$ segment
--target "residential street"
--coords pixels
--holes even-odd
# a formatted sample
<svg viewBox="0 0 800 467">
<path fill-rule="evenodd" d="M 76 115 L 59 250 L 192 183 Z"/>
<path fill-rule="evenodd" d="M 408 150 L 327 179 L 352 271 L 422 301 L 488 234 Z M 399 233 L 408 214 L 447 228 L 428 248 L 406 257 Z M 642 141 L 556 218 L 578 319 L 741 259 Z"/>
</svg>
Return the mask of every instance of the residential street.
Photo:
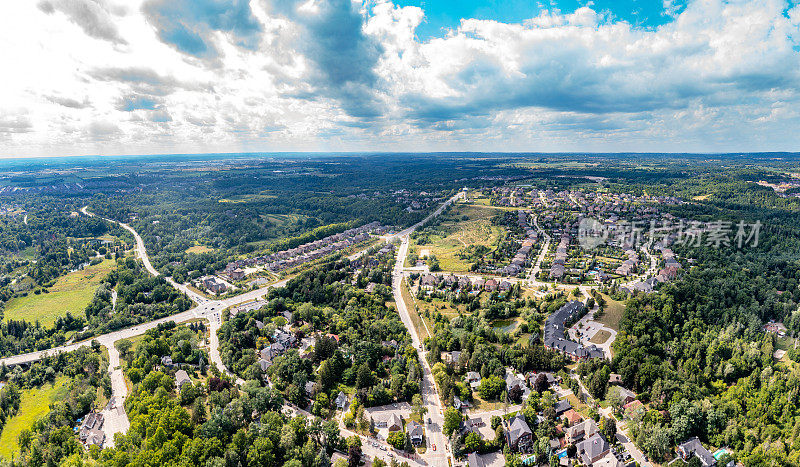
<svg viewBox="0 0 800 467">
<path fill-rule="evenodd" d="M 438 393 L 435 387 L 431 370 L 426 358 L 421 342 L 411 319 L 407 306 L 402 296 L 402 266 L 408 251 L 408 237 L 405 236 L 398 251 L 398 257 L 393 275 L 393 294 L 402 321 L 411 335 L 413 344 L 423 368 L 421 391 L 424 404 L 428 410 L 426 417 L 431 419 L 432 423 L 425 425 L 426 429 L 428 448 L 425 456 L 431 465 L 438 466 L 448 466 L 448 456 L 444 451 L 447 441 L 441 430 L 443 423 L 443 409 L 440 404 Z M 434 443 L 437 447 L 437 451 L 433 451 L 432 447 Z"/>
<path fill-rule="evenodd" d="M 422 221 L 399 233 L 394 236 L 400 238 L 402 242 L 398 252 L 393 275 L 392 285 L 394 298 L 402 321 L 410 333 L 413 345 L 416 350 L 423 369 L 421 392 L 423 403 L 428 410 L 425 418 L 432 421 L 425 424 L 427 444 L 427 449 L 424 457 L 430 466 L 448 466 L 449 452 L 449 444 L 441 429 L 443 425 L 443 409 L 433 378 L 431 369 L 425 356 L 426 352 L 411 319 L 407 306 L 402 295 L 403 267 L 408 252 L 409 242 L 409 235 L 417 228 L 432 218 L 438 215 L 449 205 L 459 198 L 463 199 L 463 193 L 459 192 Z M 433 444 L 438 449 L 433 451 Z"/>
<path fill-rule="evenodd" d="M 113 433 L 126 431 L 130 424 L 122 406 L 128 393 L 119 361 L 119 354 L 115 347 L 115 341 L 135 337 L 166 322 L 181 323 L 199 318 L 208 320 L 210 333 L 209 344 L 209 359 L 221 371 L 234 377 L 221 360 L 217 331 L 221 325 L 221 312 L 228 307 L 256 300 L 265 296 L 272 287 L 283 287 L 290 279 L 285 279 L 233 297 L 217 300 L 205 298 L 182 284 L 175 283 L 171 278 L 166 278 L 169 283 L 189 296 L 197 305 L 189 310 L 173 315 L 95 337 L 92 339 L 40 351 L 36 351 L 0 359 L 0 364 L 11 365 L 30 363 L 49 355 L 73 351 L 90 344 L 94 339 L 109 350 L 109 371 L 112 381 L 112 403 L 104 410 L 109 421 L 106 444 L 113 445 Z M 428 457 L 439 462 L 428 465 L 447 465 L 447 456 L 442 450 L 447 445 L 441 431 L 442 415 L 431 372 L 420 346 L 420 342 L 401 297 L 397 300 L 401 317 L 411 333 L 414 346 L 418 349 L 425 373 L 421 390 L 425 403 L 429 408 L 428 416 L 434 422 L 432 426 L 426 426 L 431 434 L 430 439 L 440 449 Z M 464 197 L 460 191 L 422 221 L 398 233 L 386 237 L 387 242 L 397 238 L 404 238 L 404 244 L 394 281 L 398 286 L 401 276 L 399 272 L 408 250 L 408 235 L 421 225 L 440 213 L 455 200 Z M 104 218 L 108 221 L 119 224 L 134 236 L 136 244 L 135 253 L 150 274 L 156 276 L 160 273 L 153 267 L 141 236 L 128 224 Z M 80 211 L 87 216 L 96 216 L 85 206 Z M 236 383 L 240 385 L 245 382 L 236 376 Z M 396 295 L 399 289 L 394 286 Z"/>
</svg>

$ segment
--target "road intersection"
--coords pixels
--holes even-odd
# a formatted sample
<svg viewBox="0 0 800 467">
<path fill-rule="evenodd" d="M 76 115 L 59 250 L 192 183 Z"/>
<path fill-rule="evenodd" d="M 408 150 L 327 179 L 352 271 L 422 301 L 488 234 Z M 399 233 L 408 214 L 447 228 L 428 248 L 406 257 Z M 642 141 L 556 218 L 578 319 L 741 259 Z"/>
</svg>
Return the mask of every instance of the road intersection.
<svg viewBox="0 0 800 467">
<path fill-rule="evenodd" d="M 170 284 L 190 297 L 197 305 L 189 310 L 170 316 L 98 336 L 93 339 L 109 349 L 109 371 L 112 381 L 112 401 L 104 412 L 111 416 L 110 437 L 117 432 L 125 432 L 130 425 L 122 405 L 127 395 L 127 388 L 119 362 L 119 353 L 114 346 L 117 341 L 140 335 L 162 323 L 171 322 L 180 323 L 203 318 L 209 322 L 209 359 L 220 371 L 233 377 L 238 385 L 244 384 L 243 380 L 230 372 L 223 363 L 219 351 L 219 341 L 217 333 L 222 324 L 221 313 L 226 308 L 263 298 L 273 288 L 286 286 L 288 278 L 236 296 L 217 300 L 207 298 L 184 285 L 165 277 Z M 395 302 L 402 321 L 408 330 L 422 366 L 423 372 L 420 391 L 427 411 L 425 422 L 427 449 L 425 454 L 415 459 L 402 459 L 414 465 L 445 466 L 452 465 L 452 459 L 447 438 L 442 432 L 444 410 L 426 356 L 427 352 L 411 319 L 407 304 L 403 298 L 404 265 L 409 247 L 409 236 L 418 228 L 441 213 L 458 199 L 464 199 L 464 192 L 459 192 L 418 223 L 399 232 L 381 237 L 386 242 L 401 240 L 392 277 L 392 286 Z M 73 351 L 92 343 L 88 340 L 39 351 L 0 359 L 0 364 L 13 365 L 28 363 L 39 360 L 48 355 Z M 133 235 L 136 243 L 135 253 L 149 273 L 155 276 L 161 275 L 153 266 L 148 256 L 141 236 L 128 224 L 104 218 L 121 226 Z M 546 244 L 532 269 L 527 281 L 529 285 L 541 285 L 535 278 L 550 243 L 550 237 L 540 229 L 535 219 L 536 228 L 545 236 Z M 366 455 L 383 458 L 387 453 L 372 444 L 369 439 L 362 437 L 365 444 L 363 450 Z M 285 409 L 303 414 L 301 410 L 286 404 Z M 95 216 L 85 206 L 81 211 L 88 216 Z M 355 259 L 364 252 L 359 252 L 350 256 Z M 353 434 L 348 430 L 343 430 L 343 434 Z"/>
<path fill-rule="evenodd" d="M 196 306 L 186 311 L 98 336 L 92 339 L 60 346 L 45 350 L 30 352 L 0 359 L 0 363 L 9 366 L 32 363 L 48 356 L 77 350 L 96 341 L 109 350 L 109 371 L 112 381 L 112 396 L 108 406 L 102 411 L 110 418 L 107 436 L 107 445 L 113 445 L 113 434 L 126 431 L 130 424 L 124 409 L 124 402 L 128 392 L 115 343 L 122 339 L 128 339 L 142 334 L 162 323 L 173 322 L 177 324 L 202 318 L 209 322 L 209 359 L 220 371 L 234 378 L 239 386 L 245 381 L 231 373 L 223 363 L 219 351 L 218 331 L 222 324 L 221 313 L 226 308 L 263 298 L 271 289 L 286 286 L 288 278 L 236 296 L 217 300 L 207 298 L 168 277 L 164 277 L 172 286 L 184 293 L 195 302 Z M 443 423 L 441 409 L 430 369 L 422 351 L 418 350 L 424 369 L 422 389 L 423 397 L 429 407 L 429 418 L 436 421 L 428 427 L 433 443 L 443 446 L 447 445 L 440 429 Z M 386 242 L 404 238 L 402 251 L 397 264 L 402 268 L 408 246 L 408 236 L 421 225 L 438 215 L 458 198 L 464 199 L 460 191 L 420 222 L 395 234 L 383 237 Z M 112 219 L 102 218 L 109 222 L 115 223 L 131 233 L 135 240 L 135 253 L 149 273 L 154 276 L 160 275 L 150 261 L 142 238 L 130 225 Z M 395 286 L 398 308 L 402 308 L 401 317 L 411 333 L 415 348 L 419 349 L 421 345 L 401 296 Z M 431 458 L 438 461 L 431 464 L 426 462 L 420 465 L 447 465 L 447 458 L 442 451 L 435 453 Z M 95 216 L 85 205 L 80 211 L 91 218 Z M 364 252 L 359 252 L 351 256 L 355 259 Z M 398 273 L 395 278 L 398 285 L 401 277 Z"/>
</svg>

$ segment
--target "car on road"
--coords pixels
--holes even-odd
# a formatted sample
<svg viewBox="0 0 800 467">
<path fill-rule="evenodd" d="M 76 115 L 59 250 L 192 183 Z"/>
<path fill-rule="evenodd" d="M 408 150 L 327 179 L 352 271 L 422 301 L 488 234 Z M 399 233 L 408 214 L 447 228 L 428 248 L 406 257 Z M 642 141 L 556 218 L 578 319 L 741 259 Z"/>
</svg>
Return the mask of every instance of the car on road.
<svg viewBox="0 0 800 467">
<path fill-rule="evenodd" d="M 436 451 L 436 446 L 434 443 L 432 446 L 433 451 Z"/>
<path fill-rule="evenodd" d="M 431 418 L 428 418 L 427 422 L 428 424 L 432 424 L 432 422 Z"/>
</svg>

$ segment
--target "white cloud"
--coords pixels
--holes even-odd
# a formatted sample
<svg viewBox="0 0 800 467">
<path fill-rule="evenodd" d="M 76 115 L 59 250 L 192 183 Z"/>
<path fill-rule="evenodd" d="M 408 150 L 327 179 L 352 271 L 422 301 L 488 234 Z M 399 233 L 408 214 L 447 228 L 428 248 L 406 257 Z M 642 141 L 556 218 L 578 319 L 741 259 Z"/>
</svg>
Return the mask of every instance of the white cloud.
<svg viewBox="0 0 800 467">
<path fill-rule="evenodd" d="M 799 150 L 795 136 L 800 120 L 796 110 L 800 85 L 800 8 L 778 0 L 697 0 L 679 8 L 675 2 L 665 2 L 665 11 L 675 19 L 653 30 L 610 19 L 588 6 L 568 14 L 548 10 L 520 24 L 466 18 L 443 37 L 422 41 L 414 33 L 425 17 L 422 8 L 397 6 L 385 0 L 312 2 L 306 1 L 252 0 L 250 4 L 229 0 L 236 15 L 222 22 L 212 18 L 224 1 L 213 2 L 180 23 L 187 4 L 173 8 L 162 2 L 126 1 L 126 8 L 101 0 L 45 0 L 39 3 L 5 2 L 0 20 L 0 59 L 6 66 L 0 82 L 0 138 L 3 142 L 2 155 L 300 150 L 780 150 Z M 181 24 L 193 24 L 187 43 L 178 34 Z M 349 37 L 346 48 L 336 37 Z"/>
</svg>

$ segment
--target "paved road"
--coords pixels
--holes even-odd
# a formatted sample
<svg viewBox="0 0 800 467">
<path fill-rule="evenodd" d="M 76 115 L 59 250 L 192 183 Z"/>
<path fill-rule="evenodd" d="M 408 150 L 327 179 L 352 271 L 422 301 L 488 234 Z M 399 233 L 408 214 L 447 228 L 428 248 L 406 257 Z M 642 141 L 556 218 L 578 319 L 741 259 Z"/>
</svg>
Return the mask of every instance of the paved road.
<svg viewBox="0 0 800 467">
<path fill-rule="evenodd" d="M 117 433 L 126 433 L 130 426 L 129 420 L 124 408 L 124 403 L 128 393 L 126 384 L 120 364 L 119 356 L 119 352 L 114 345 L 108 346 L 109 360 L 109 370 L 112 387 L 112 397 L 105 409 L 101 412 L 104 418 L 103 430 L 106 436 L 104 447 L 114 447 L 114 435 Z"/>
<path fill-rule="evenodd" d="M 440 403 L 440 399 L 434 383 L 431 369 L 426 358 L 427 352 L 423 350 L 421 341 L 411 319 L 407 306 L 402 295 L 402 266 L 408 251 L 408 237 L 405 237 L 398 251 L 398 257 L 393 275 L 393 294 L 402 321 L 409 331 L 413 345 L 416 350 L 423 369 L 422 382 L 420 390 L 424 404 L 428 410 L 425 420 L 430 419 L 432 423 L 426 425 L 428 449 L 425 456 L 432 465 L 439 466 L 448 466 L 448 461 L 444 450 L 447 445 L 446 439 L 441 430 L 443 423 L 443 408 Z M 437 447 L 437 451 L 433 451 L 432 447 L 434 443 Z"/>
<path fill-rule="evenodd" d="M 602 408 L 597 405 L 598 411 L 602 416 L 614 418 L 617 422 L 618 433 L 617 438 L 641 467 L 651 467 L 652 464 L 646 461 L 644 455 L 632 441 L 624 421 L 618 420 L 614 415 L 611 407 Z M 580 390 L 588 404 L 594 405 L 595 401 L 578 376 L 579 375 L 573 373 L 571 376 L 578 381 Z M 618 435 L 622 433 L 622 438 Z"/>
<path fill-rule="evenodd" d="M 528 278 L 528 283 L 532 285 L 537 284 L 541 285 L 536 278 L 541 269 L 541 263 L 543 262 L 546 255 L 549 250 L 551 240 L 551 236 L 538 226 L 538 215 L 534 219 L 534 225 L 536 229 L 545 239 L 545 243 L 542 248 L 535 264 L 530 271 Z"/>
<path fill-rule="evenodd" d="M 441 430 L 443 423 L 443 408 L 433 379 L 432 372 L 425 355 L 421 341 L 414 326 L 402 294 L 403 268 L 408 251 L 409 243 L 409 235 L 417 228 L 440 213 L 457 199 L 463 199 L 464 194 L 460 192 L 449 199 L 422 221 L 398 233 L 394 237 L 402 239 L 393 273 L 392 285 L 394 298 L 402 321 L 407 328 L 411 336 L 413 345 L 417 352 L 423 368 L 421 391 L 423 403 L 429 411 L 425 417 L 426 421 L 430 418 L 431 424 L 425 423 L 426 432 L 427 448 L 424 458 L 431 466 L 449 466 L 448 442 Z M 432 445 L 436 445 L 437 449 L 435 452 Z"/>
<path fill-rule="evenodd" d="M 119 354 L 115 346 L 116 341 L 130 338 L 140 335 L 162 323 L 169 322 L 181 323 L 199 318 L 208 320 L 210 329 L 209 350 L 209 358 L 222 372 L 233 376 L 221 361 L 217 331 L 221 325 L 221 312 L 226 308 L 262 298 L 274 287 L 283 287 L 290 279 L 285 279 L 233 297 L 219 300 L 209 299 L 174 281 L 170 278 L 165 278 L 168 282 L 194 300 L 197 305 L 193 308 L 184 312 L 98 336 L 93 338 L 109 350 L 109 371 L 112 381 L 112 398 L 114 403 L 105 409 L 110 417 L 107 445 L 113 445 L 113 433 L 127 431 L 129 423 L 123 404 L 127 394 L 127 388 L 119 361 Z M 73 351 L 92 344 L 90 339 L 82 342 L 68 344 L 45 350 L 26 353 L 0 359 L 0 364 L 13 365 L 32 363 L 50 355 Z M 107 218 L 102 218 L 110 222 L 116 223 L 134 235 L 136 245 L 135 253 L 150 274 L 156 276 L 161 275 L 153 266 L 148 256 L 142 238 L 130 225 Z M 423 397 L 436 406 L 436 410 L 432 410 L 431 417 L 441 417 L 438 405 L 438 400 L 426 360 L 423 355 L 421 359 L 427 370 L 427 374 L 423 381 Z M 417 228 L 440 213 L 455 200 L 464 197 L 463 193 L 458 193 L 446 202 L 422 221 L 396 234 L 385 237 L 386 241 L 406 237 Z M 415 340 L 415 346 L 419 347 L 419 340 L 409 319 L 407 324 Z M 85 215 L 91 217 L 95 216 L 85 205 L 80 211 Z M 439 431 L 440 440 L 434 441 L 440 446 L 444 446 L 443 437 Z M 236 383 L 240 385 L 245 382 L 236 376 Z M 406 244 L 403 261 L 408 250 Z M 404 306 L 401 296 L 399 302 Z"/>
</svg>

